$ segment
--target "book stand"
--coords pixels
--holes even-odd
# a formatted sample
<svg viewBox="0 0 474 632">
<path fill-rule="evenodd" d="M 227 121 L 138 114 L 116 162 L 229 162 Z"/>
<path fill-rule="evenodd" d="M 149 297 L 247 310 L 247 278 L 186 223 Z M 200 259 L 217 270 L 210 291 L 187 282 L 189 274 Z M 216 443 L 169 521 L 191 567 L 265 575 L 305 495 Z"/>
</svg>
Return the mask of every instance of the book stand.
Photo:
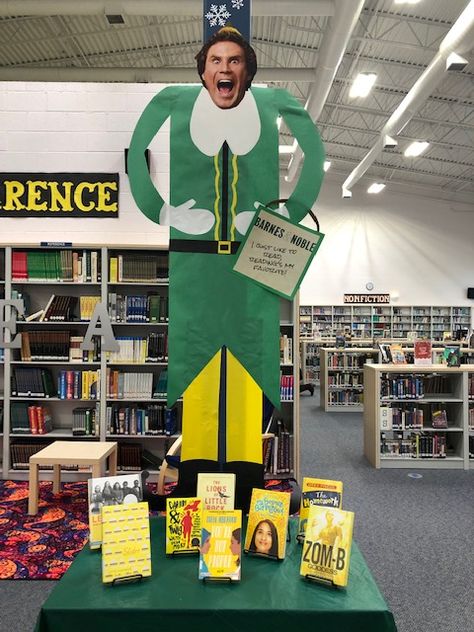
<svg viewBox="0 0 474 632">
<path fill-rule="evenodd" d="M 320 584 L 331 588 L 338 589 L 339 587 L 330 580 L 329 580 L 312 575 L 308 574 L 309 575 L 304 575 L 304 579 L 305 579 L 311 582 Z"/>
<path fill-rule="evenodd" d="M 181 550 L 170 552 L 172 553 L 167 553 L 166 556 L 169 557 L 185 555 L 199 554 L 199 549 L 197 548 L 193 548 L 191 549 Z"/>
<path fill-rule="evenodd" d="M 123 576 L 125 577 L 116 578 L 112 581 L 110 585 L 114 587 L 117 585 L 131 583 L 135 582 L 139 582 L 143 579 L 143 575 L 141 574 L 133 574 L 135 575 Z"/>
<path fill-rule="evenodd" d="M 233 581 L 230 577 L 215 577 L 207 576 L 202 578 L 203 583 L 208 583 L 206 582 L 213 583 L 228 583 L 232 584 L 233 583 L 238 583 L 237 581 Z"/>
<path fill-rule="evenodd" d="M 244 549 L 244 553 L 248 554 L 252 556 L 271 559 L 277 561 L 284 561 L 276 555 L 272 555 L 264 553 L 260 553 L 255 551 L 251 551 L 248 549 Z"/>
</svg>

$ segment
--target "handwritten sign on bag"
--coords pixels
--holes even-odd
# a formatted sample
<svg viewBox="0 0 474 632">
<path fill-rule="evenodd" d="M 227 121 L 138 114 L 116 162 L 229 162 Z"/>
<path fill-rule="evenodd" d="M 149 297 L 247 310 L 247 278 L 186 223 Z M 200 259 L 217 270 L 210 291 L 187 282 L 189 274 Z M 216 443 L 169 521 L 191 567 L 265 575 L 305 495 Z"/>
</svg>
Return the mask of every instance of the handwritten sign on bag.
<svg viewBox="0 0 474 632">
<path fill-rule="evenodd" d="M 304 276 L 324 237 L 321 233 L 294 223 L 282 216 L 265 208 L 261 207 L 257 213 L 245 239 L 239 249 L 234 271 L 245 276 L 281 296 L 291 300 L 298 289 Z"/>
</svg>

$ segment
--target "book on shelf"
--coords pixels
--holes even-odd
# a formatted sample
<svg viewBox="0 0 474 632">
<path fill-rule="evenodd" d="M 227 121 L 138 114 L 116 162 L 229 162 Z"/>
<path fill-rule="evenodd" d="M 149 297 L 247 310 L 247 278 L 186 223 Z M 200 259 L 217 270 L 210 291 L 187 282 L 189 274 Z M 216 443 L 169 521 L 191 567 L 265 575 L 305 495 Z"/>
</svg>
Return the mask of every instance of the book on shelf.
<svg viewBox="0 0 474 632">
<path fill-rule="evenodd" d="M 396 364 L 406 364 L 406 358 L 401 344 L 397 343 L 391 343 L 390 346 L 391 363 Z"/>
<path fill-rule="evenodd" d="M 305 535 L 310 507 L 313 505 L 318 505 L 326 507 L 342 508 L 343 482 L 335 480 L 304 477 L 302 482 L 301 497 L 298 531 L 297 537 L 298 541 L 303 541 Z"/>
<path fill-rule="evenodd" d="M 342 587 L 347 586 L 348 581 L 353 531 L 354 513 L 349 511 L 314 504 L 310 507 L 305 537 L 303 546 L 300 573 L 305 578 L 328 584 Z"/>
<path fill-rule="evenodd" d="M 96 549 L 101 547 L 102 540 L 103 509 L 112 506 L 128 505 L 132 503 L 139 503 L 143 498 L 143 493 L 141 477 L 136 475 L 121 475 L 119 476 L 113 476 L 93 478 L 89 479 L 88 484 L 88 510 L 90 534 L 89 539 L 90 549 Z"/>
<path fill-rule="evenodd" d="M 443 361 L 446 366 L 451 367 L 459 367 L 461 362 L 461 352 L 460 345 L 446 345 L 443 351 Z"/>
<path fill-rule="evenodd" d="M 273 559 L 280 560 L 284 559 L 286 552 L 286 545 L 289 517 L 290 493 L 253 488 L 252 492 L 244 550 L 248 553 Z"/>
<path fill-rule="evenodd" d="M 293 364 L 293 341 L 291 337 L 286 334 L 280 334 L 280 363 L 285 364 Z"/>
<path fill-rule="evenodd" d="M 448 428 L 448 423 L 447 412 L 445 408 L 440 408 L 433 406 L 431 414 L 431 419 L 432 427 L 439 429 Z"/>
<path fill-rule="evenodd" d="M 115 506 L 104 506 L 102 510 L 103 517 L 102 578 L 103 583 L 109 583 L 119 580 L 128 580 L 152 576 L 149 511 L 148 502 L 139 502 L 135 504 L 126 504 Z"/>
<path fill-rule="evenodd" d="M 241 572 L 241 546 L 242 514 L 241 510 L 211 511 L 202 510 L 201 544 L 199 556 L 199 579 L 219 581 L 240 581 Z"/>
<path fill-rule="evenodd" d="M 378 346 L 380 351 L 382 363 L 389 363 L 391 362 L 391 358 L 390 345 L 385 343 L 378 343 Z"/>
<path fill-rule="evenodd" d="M 432 344 L 431 340 L 414 340 L 414 365 L 432 365 Z"/>
<path fill-rule="evenodd" d="M 35 439 L 33 441 L 23 440 L 20 442 L 15 442 L 10 444 L 10 457 L 12 470 L 29 470 L 29 458 L 49 445 L 50 443 L 42 442 Z M 40 466 L 40 469 L 51 470 L 53 466 Z M 66 469 L 77 469 L 77 466 L 70 466 Z"/>
<path fill-rule="evenodd" d="M 54 397 L 57 393 L 50 370 L 43 368 L 15 367 L 12 372 L 11 381 L 11 392 L 12 396 L 25 397 L 32 397 L 45 398 Z"/>
<path fill-rule="evenodd" d="M 196 497 L 192 498 L 166 498 L 166 554 L 199 553 L 201 533 L 201 525 L 202 503 L 201 499 Z"/>
<path fill-rule="evenodd" d="M 392 429 L 392 408 L 389 406 L 379 406 L 379 426 L 381 431 L 390 430 Z"/>
<path fill-rule="evenodd" d="M 98 436 L 100 433 L 99 426 L 100 428 L 100 405 L 98 404 L 94 407 L 77 407 L 73 409 L 72 432 L 73 436 Z"/>
<path fill-rule="evenodd" d="M 265 474 L 269 476 L 276 476 L 289 475 L 293 470 L 293 436 L 286 428 L 283 421 L 280 419 L 273 418 L 273 423 L 270 427 L 272 435 L 264 437 L 263 442 L 263 462 Z"/>
<path fill-rule="evenodd" d="M 217 510 L 222 511 L 234 509 L 236 477 L 234 473 L 203 473 L 199 472 L 197 479 L 197 489 L 196 496 L 202 500 L 202 506 L 203 510 Z"/>
<path fill-rule="evenodd" d="M 142 447 L 133 443 L 120 442 L 118 446 L 118 451 L 117 468 L 122 471 L 141 472 L 142 454 Z"/>
</svg>

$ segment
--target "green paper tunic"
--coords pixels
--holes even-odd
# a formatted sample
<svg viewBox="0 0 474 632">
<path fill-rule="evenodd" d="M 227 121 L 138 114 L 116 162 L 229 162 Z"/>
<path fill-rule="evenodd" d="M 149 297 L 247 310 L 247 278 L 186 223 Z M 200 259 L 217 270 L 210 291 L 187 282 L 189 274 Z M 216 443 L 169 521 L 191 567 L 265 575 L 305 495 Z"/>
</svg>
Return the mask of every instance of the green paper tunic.
<svg viewBox="0 0 474 632">
<path fill-rule="evenodd" d="M 278 89 L 252 88 L 260 119 L 261 131 L 257 142 L 247 154 L 235 156 L 225 142 L 216 157 L 206 155 L 196 147 L 191 137 L 190 124 L 193 107 L 202 87 L 192 86 L 172 86 L 164 89 L 153 98 L 139 119 L 131 141 L 128 160 L 128 171 L 133 198 L 144 214 L 154 222 L 159 222 L 159 214 L 164 202 L 150 178 L 143 153 L 165 121 L 170 117 L 170 205 L 178 206 L 193 198 L 197 209 L 208 209 L 216 215 L 215 225 L 206 233 L 197 236 L 170 227 L 170 238 L 184 240 L 242 240 L 243 236 L 235 228 L 232 218 L 241 211 L 255 211 L 254 202 L 267 203 L 279 197 L 279 135 L 276 118 L 282 116 L 306 156 L 295 188 L 286 205 L 292 220 L 298 222 L 303 219 L 317 197 L 323 177 L 324 150 L 317 130 L 307 113 L 288 92 Z M 233 272 L 236 255 L 170 251 L 168 405 L 172 405 L 215 354 L 225 345 L 241 363 L 274 404 L 279 408 L 279 340 L 280 300 L 278 296 Z M 209 125 L 212 130 L 213 120 L 210 114 Z"/>
</svg>

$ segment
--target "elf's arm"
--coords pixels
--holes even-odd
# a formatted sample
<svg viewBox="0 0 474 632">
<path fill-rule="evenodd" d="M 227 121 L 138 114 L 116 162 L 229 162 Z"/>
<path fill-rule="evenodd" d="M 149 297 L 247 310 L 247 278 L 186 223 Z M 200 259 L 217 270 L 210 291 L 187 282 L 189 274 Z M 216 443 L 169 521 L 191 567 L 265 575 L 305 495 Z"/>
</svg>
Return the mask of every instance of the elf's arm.
<svg viewBox="0 0 474 632">
<path fill-rule="evenodd" d="M 209 231 L 214 222 L 214 215 L 206 209 L 193 209 L 196 200 L 191 199 L 176 207 L 171 206 L 165 202 L 153 184 L 146 162 L 145 151 L 161 127 L 172 113 L 179 91 L 179 87 L 167 87 L 157 94 L 144 110 L 136 126 L 132 137 L 128 154 L 127 166 L 131 191 L 136 203 L 141 210 L 150 220 L 163 225 L 169 225 L 189 234 L 201 234 Z"/>
<path fill-rule="evenodd" d="M 289 212 L 290 218 L 297 223 L 302 220 L 311 208 L 317 197 L 320 189 L 324 173 L 323 167 L 325 156 L 324 148 L 317 128 L 307 112 L 295 98 L 286 91 L 277 89 L 275 93 L 279 112 L 298 143 L 304 154 L 304 159 L 297 183 L 294 189 L 285 205 Z"/>
</svg>

